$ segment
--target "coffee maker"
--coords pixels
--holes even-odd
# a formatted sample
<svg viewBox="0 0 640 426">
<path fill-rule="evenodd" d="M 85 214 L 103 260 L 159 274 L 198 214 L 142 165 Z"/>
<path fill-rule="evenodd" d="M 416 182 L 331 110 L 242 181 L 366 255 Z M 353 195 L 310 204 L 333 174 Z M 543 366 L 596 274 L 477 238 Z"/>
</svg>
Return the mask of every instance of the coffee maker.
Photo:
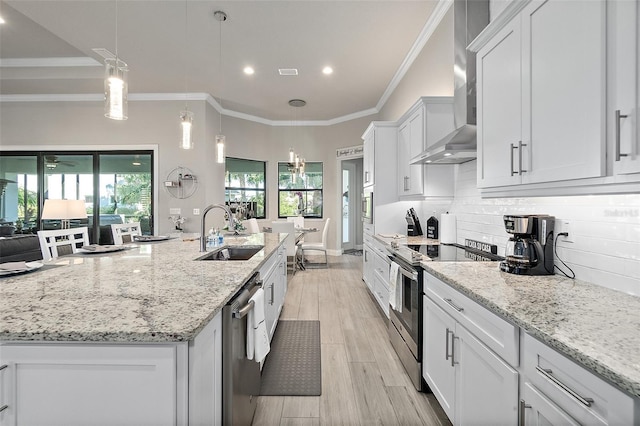
<svg viewBox="0 0 640 426">
<path fill-rule="evenodd" d="M 554 261 L 553 246 L 555 217 L 547 215 L 504 215 L 505 230 L 512 235 L 506 244 L 505 259 L 500 264 L 500 270 L 510 273 L 524 275 L 554 275 Z"/>
</svg>

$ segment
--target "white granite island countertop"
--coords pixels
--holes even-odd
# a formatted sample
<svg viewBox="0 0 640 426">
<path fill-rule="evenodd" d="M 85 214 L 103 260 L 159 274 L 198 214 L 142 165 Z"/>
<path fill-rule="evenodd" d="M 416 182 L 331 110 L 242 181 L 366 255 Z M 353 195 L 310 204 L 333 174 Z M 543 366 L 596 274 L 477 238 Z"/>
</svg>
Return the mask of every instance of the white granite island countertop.
<svg viewBox="0 0 640 426">
<path fill-rule="evenodd" d="M 231 245 L 264 245 L 264 249 L 247 261 L 194 261 L 203 254 L 199 252 L 199 240 L 185 241 L 178 239 L 153 243 L 137 243 L 123 251 L 101 254 L 77 254 L 58 258 L 49 263 L 57 266 L 10 277 L 0 278 L 0 341 L 135 342 L 175 342 L 191 340 L 210 321 L 281 244 L 279 234 L 255 234 L 245 237 L 227 238 L 225 243 Z"/>
<path fill-rule="evenodd" d="M 595 372 L 636 397 L 640 397 L 640 298 L 596 285 L 555 275 L 551 276 L 526 276 L 510 274 L 500 271 L 497 262 L 422 262 L 425 270 L 477 302 L 522 328 L 527 332 L 588 369 Z"/>
</svg>

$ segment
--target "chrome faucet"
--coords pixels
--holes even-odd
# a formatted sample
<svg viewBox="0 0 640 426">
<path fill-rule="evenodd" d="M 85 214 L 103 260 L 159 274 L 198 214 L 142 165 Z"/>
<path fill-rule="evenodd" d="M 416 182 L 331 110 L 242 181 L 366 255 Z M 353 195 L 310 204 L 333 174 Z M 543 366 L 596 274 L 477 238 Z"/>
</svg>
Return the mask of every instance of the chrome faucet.
<svg viewBox="0 0 640 426">
<path fill-rule="evenodd" d="M 235 223 L 233 215 L 229 207 L 223 204 L 213 204 L 206 207 L 202 213 L 201 222 L 200 252 L 206 252 L 206 246 L 205 221 L 207 213 L 211 210 L 215 208 L 219 208 L 225 211 L 229 218 L 229 229 L 233 232 L 235 229 Z"/>
</svg>

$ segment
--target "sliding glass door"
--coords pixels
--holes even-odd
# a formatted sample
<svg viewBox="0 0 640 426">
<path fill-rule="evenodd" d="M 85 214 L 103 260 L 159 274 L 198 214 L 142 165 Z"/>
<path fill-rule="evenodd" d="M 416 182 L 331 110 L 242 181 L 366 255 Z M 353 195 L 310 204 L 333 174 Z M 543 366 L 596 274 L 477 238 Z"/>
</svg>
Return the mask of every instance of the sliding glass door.
<svg viewBox="0 0 640 426">
<path fill-rule="evenodd" d="M 110 223 L 140 222 L 144 233 L 153 234 L 153 151 L 105 151 L 99 152 L 66 152 L 62 153 L 40 152 L 0 152 L 0 228 L 0 232 L 10 233 L 34 233 L 41 229 L 55 229 L 61 226 L 60 219 L 40 220 L 44 203 L 46 199 L 63 199 L 82 200 L 85 204 L 88 218 L 70 221 L 72 227 L 89 226 L 91 243 L 112 244 Z M 94 222 L 100 225 L 94 229 Z"/>
</svg>

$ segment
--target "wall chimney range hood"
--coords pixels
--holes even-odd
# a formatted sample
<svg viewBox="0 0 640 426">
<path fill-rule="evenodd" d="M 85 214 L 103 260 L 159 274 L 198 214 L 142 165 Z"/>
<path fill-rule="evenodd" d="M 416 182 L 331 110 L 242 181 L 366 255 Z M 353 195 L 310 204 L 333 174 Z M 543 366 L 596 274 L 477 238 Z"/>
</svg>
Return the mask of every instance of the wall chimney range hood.
<svg viewBox="0 0 640 426">
<path fill-rule="evenodd" d="M 489 23 L 489 0 L 454 0 L 453 6 L 454 20 L 454 121 L 456 130 L 431 146 L 411 160 L 411 164 L 459 164 L 475 159 L 477 155 L 476 128 L 476 57 L 475 53 L 467 51 L 467 47 Z"/>
</svg>

